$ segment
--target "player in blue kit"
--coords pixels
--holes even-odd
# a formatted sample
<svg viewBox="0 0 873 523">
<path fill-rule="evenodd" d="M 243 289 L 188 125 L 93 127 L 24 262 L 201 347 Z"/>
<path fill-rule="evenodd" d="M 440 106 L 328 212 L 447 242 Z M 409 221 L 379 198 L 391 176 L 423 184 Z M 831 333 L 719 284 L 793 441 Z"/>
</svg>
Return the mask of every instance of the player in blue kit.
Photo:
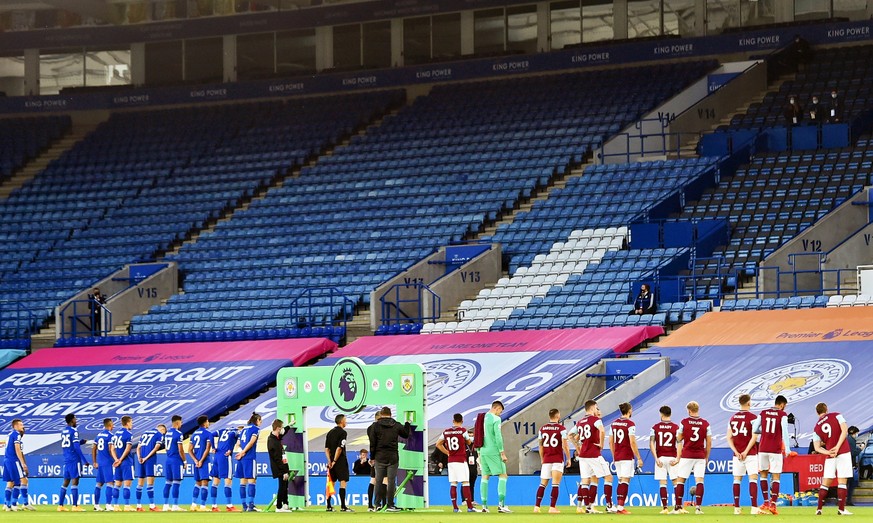
<svg viewBox="0 0 873 523">
<path fill-rule="evenodd" d="M 156 511 L 154 486 L 155 474 L 155 466 L 157 461 L 156 454 L 159 449 L 163 446 L 163 437 L 166 433 L 167 429 L 165 425 L 159 424 L 156 428 L 145 431 L 140 437 L 136 451 L 136 476 L 138 481 L 136 491 L 137 511 L 143 511 L 142 504 L 142 498 L 143 488 L 145 487 L 149 503 L 149 511 Z"/>
<path fill-rule="evenodd" d="M 132 434 L 133 422 L 130 416 L 124 415 L 121 419 L 121 424 L 122 428 L 114 432 L 112 440 L 115 450 L 116 460 L 114 464 L 115 470 L 114 478 L 115 480 L 114 499 L 116 511 L 120 508 L 118 504 L 119 498 L 119 490 L 123 493 L 124 506 L 123 511 L 135 511 L 130 505 L 131 495 L 131 486 L 134 476 L 135 462 L 132 450 L 133 448 L 133 439 Z"/>
<path fill-rule="evenodd" d="M 81 512 L 85 509 L 78 507 L 79 496 L 78 485 L 81 474 L 80 469 L 82 465 L 88 466 L 88 462 L 82 452 L 77 428 L 77 420 L 75 414 L 70 413 L 65 416 L 66 427 L 61 432 L 61 446 L 63 451 L 64 463 L 63 482 L 59 494 L 59 500 L 58 511 L 70 511 L 65 506 L 67 487 L 72 485 L 71 492 L 72 512 Z"/>
<path fill-rule="evenodd" d="M 194 478 L 195 484 L 191 507 L 191 511 L 207 511 L 206 504 L 208 495 L 210 459 L 210 453 L 212 446 L 213 435 L 209 428 L 209 421 L 208 416 L 202 415 L 197 418 L 199 428 L 191 434 L 189 446 L 189 454 L 192 459 L 194 467 Z M 198 509 L 198 499 L 200 503 Z"/>
<path fill-rule="evenodd" d="M 95 469 L 96 486 L 94 492 L 94 510 L 99 511 L 103 510 L 100 505 L 101 493 L 105 484 L 106 490 L 106 510 L 110 511 L 115 509 L 112 504 L 113 496 L 113 483 L 114 479 L 113 470 L 113 465 L 116 460 L 115 449 L 112 443 L 114 424 L 112 418 L 105 418 L 103 422 L 104 429 L 96 434 L 92 448 L 92 459 Z"/>
<path fill-rule="evenodd" d="M 243 502 L 243 511 L 254 512 L 262 512 L 254 504 L 256 489 L 256 448 L 261 418 L 259 414 L 253 413 L 248 423 L 240 432 L 240 452 L 236 454 L 237 463 L 235 476 L 240 479 L 240 492 Z"/>
<path fill-rule="evenodd" d="M 32 511 L 36 509 L 29 503 L 28 494 L 28 469 L 23 451 L 23 437 L 25 430 L 23 420 L 15 418 L 11 421 L 12 432 L 8 435 L 4 459 L 3 479 L 6 483 L 5 500 L 5 511 L 16 511 L 20 509 Z M 22 506 L 18 505 L 19 496 L 24 498 Z"/>
<path fill-rule="evenodd" d="M 183 436 L 179 429 L 182 424 L 182 416 L 175 415 L 171 418 L 172 426 L 163 437 L 163 446 L 166 450 L 165 478 L 166 482 L 164 488 L 164 502 L 163 511 L 186 511 L 179 507 L 178 503 L 181 481 L 182 481 L 186 459 L 182 441 Z M 170 504 L 170 499 L 172 499 L 172 507 Z"/>
<path fill-rule="evenodd" d="M 232 489 L 233 473 L 232 464 L 233 456 L 239 437 L 239 433 L 245 427 L 241 426 L 235 429 L 229 427 L 213 432 L 214 437 L 215 453 L 211 472 L 213 483 L 211 488 L 212 506 L 213 513 L 218 511 L 217 503 L 218 487 L 223 478 L 225 484 L 224 491 L 226 502 L 226 510 L 231 513 L 239 510 L 232 504 Z"/>
</svg>

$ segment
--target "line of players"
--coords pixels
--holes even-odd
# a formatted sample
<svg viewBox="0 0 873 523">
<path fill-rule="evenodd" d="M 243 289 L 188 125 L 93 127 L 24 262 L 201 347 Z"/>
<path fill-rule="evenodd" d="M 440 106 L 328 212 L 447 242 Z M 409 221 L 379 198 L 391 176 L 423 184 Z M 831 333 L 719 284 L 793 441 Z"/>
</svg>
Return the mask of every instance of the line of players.
<svg viewBox="0 0 873 523">
<path fill-rule="evenodd" d="M 195 485 L 190 510 L 218 512 L 218 488 L 223 480 L 227 512 L 238 512 L 232 501 L 232 483 L 234 477 L 239 478 L 239 491 L 244 511 L 261 512 L 255 505 L 256 448 L 261 416 L 254 412 L 247 425 L 210 431 L 208 417 L 204 415 L 197 418 L 198 428 L 191 435 L 187 453 L 184 448 L 181 416 L 172 416 L 169 429 L 164 423 L 142 433 L 136 441 L 133 437 L 133 419 L 129 416 L 122 416 L 119 429 L 115 429 L 114 422 L 110 417 L 103 421 L 104 428 L 95 436 L 91 455 L 95 470 L 94 511 L 143 511 L 143 491 L 149 502 L 149 511 L 186 511 L 179 506 L 180 488 L 185 466 L 189 457 L 193 463 Z M 79 439 L 76 414 L 65 415 L 66 426 L 60 434 L 64 461 L 62 486 L 60 490 L 58 511 L 83 512 L 84 508 L 79 506 L 79 482 L 83 466 L 90 465 L 81 448 L 85 441 Z M 28 501 L 27 480 L 28 470 L 23 451 L 24 422 L 15 418 L 7 444 L 3 478 L 6 483 L 5 511 L 19 510 L 18 498 L 23 497 L 22 510 L 34 510 Z M 167 450 L 164 470 L 163 509 L 158 509 L 155 503 L 155 487 L 156 453 L 162 449 Z M 134 479 L 136 508 L 131 507 L 131 492 Z M 68 488 L 71 496 L 71 508 L 65 507 Z M 100 506 L 101 492 L 105 489 L 105 508 Z M 211 493 L 211 509 L 206 505 Z"/>
<path fill-rule="evenodd" d="M 538 513 L 549 479 L 552 486 L 549 513 L 559 513 L 556 505 L 565 464 L 570 465 L 569 441 L 573 441 L 580 470 L 577 513 L 600 513 L 595 507 L 599 480 L 603 478 L 605 503 L 608 513 L 631 514 L 625 507 L 631 479 L 643 464 L 636 441 L 636 428 L 631 418 L 633 410 L 629 402 L 619 405 L 621 417 L 611 424 L 608 431 L 608 442 L 619 481 L 616 494 L 616 504 L 612 504 L 613 478 L 609 466 L 602 456 L 607 431 L 602 422 L 600 409 L 593 399 L 585 403 L 585 415 L 568 432 L 560 421 L 559 409 L 549 410 L 549 421 L 539 429 L 539 450 L 542 466 L 534 512 Z M 786 398 L 780 395 L 775 398 L 774 405 L 757 415 L 751 412 L 749 394 L 738 397 L 740 410 L 730 418 L 727 430 L 727 441 L 734 454 L 732 466 L 733 474 L 734 514 L 741 514 L 740 501 L 741 479 L 748 474 L 752 514 L 779 514 L 776 506 L 784 457 L 791 454 L 787 427 Z M 702 514 L 705 472 L 712 446 L 712 432 L 709 422 L 699 416 L 699 403 L 692 401 L 686 405 L 688 416 L 678 424 L 671 422 L 671 407 L 660 407 L 660 421 L 650 429 L 650 449 L 655 461 L 655 478 L 660 485 L 661 514 L 688 514 L 683 503 L 686 482 L 693 475 L 696 484 L 692 493 L 695 514 Z M 815 426 L 813 439 L 816 452 L 827 456 L 816 515 L 820 515 L 832 481 L 838 481 L 838 515 L 852 515 L 845 509 L 848 478 L 852 477 L 851 452 L 847 441 L 848 425 L 841 414 L 829 411 L 826 404 L 820 403 L 815 407 L 819 418 Z M 674 483 L 675 505 L 671 510 L 668 506 L 667 479 Z M 758 506 L 758 485 L 764 502 Z"/>
</svg>

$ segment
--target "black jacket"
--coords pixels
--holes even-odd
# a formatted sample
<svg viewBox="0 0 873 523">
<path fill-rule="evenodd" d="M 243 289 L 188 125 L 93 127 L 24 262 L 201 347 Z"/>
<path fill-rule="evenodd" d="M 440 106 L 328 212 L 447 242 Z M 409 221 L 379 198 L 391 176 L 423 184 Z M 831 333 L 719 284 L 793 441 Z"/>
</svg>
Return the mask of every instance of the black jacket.
<svg viewBox="0 0 873 523">
<path fill-rule="evenodd" d="M 285 474 L 291 472 L 287 463 L 283 463 L 283 459 L 285 454 L 284 447 L 280 437 L 275 436 L 272 432 L 268 435 L 267 448 L 270 461 L 272 477 L 276 478 L 280 478 Z"/>
<path fill-rule="evenodd" d="M 368 430 L 368 434 L 370 438 L 370 454 L 376 461 L 389 462 L 394 462 L 399 459 L 398 446 L 398 441 L 400 437 L 406 438 L 410 436 L 411 429 L 408 423 L 402 425 L 392 418 L 382 418 L 371 426 L 372 432 Z"/>
</svg>

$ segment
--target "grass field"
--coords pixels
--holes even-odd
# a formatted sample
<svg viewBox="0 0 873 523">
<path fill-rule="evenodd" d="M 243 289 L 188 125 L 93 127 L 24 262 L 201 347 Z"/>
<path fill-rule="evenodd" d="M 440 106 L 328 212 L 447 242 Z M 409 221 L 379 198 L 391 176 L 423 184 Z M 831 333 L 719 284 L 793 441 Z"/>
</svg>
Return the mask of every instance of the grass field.
<svg viewBox="0 0 873 523">
<path fill-rule="evenodd" d="M 791 522 L 797 521 L 822 522 L 841 520 L 845 521 L 846 517 L 837 516 L 837 509 L 833 505 L 825 507 L 823 516 L 815 517 L 815 507 L 793 507 L 781 509 L 778 516 L 768 515 L 752 516 L 748 514 L 748 507 L 744 507 L 745 515 L 735 516 L 731 507 L 705 507 L 704 515 L 660 515 L 657 508 L 645 508 L 631 507 L 632 515 L 599 514 L 595 515 L 577 515 L 571 507 L 564 507 L 561 514 L 533 514 L 530 506 L 511 507 L 514 512 L 510 514 L 498 514 L 494 512 L 487 514 L 452 513 L 451 507 L 434 507 L 420 511 L 396 513 L 370 513 L 359 510 L 355 514 L 337 513 L 327 513 L 321 507 L 290 513 L 176 513 L 172 514 L 152 513 L 57 513 L 54 507 L 39 506 L 36 512 L 3 513 L 3 520 L 11 522 L 24 521 L 55 521 L 102 522 L 122 520 L 126 523 L 132 521 L 166 521 L 195 522 L 236 521 L 251 519 L 262 521 L 295 520 L 312 521 L 383 521 L 389 519 L 409 521 L 410 516 L 424 523 L 457 522 L 472 519 L 492 519 L 518 521 L 578 521 L 582 519 L 602 521 L 629 520 L 641 523 L 652 523 L 680 519 L 707 522 L 732 521 L 736 522 L 752 518 L 760 520 Z M 873 507 L 849 507 L 858 521 L 870 521 L 873 517 Z"/>
</svg>

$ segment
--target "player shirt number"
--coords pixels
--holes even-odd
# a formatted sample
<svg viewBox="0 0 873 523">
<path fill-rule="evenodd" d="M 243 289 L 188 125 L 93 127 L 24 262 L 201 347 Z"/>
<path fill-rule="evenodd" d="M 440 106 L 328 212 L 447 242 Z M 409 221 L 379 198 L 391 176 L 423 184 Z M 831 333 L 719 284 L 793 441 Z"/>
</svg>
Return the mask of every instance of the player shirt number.
<svg viewBox="0 0 873 523">
<path fill-rule="evenodd" d="M 228 431 L 224 431 L 220 437 L 219 441 L 226 441 L 228 440 L 230 436 L 230 432 Z"/>
<path fill-rule="evenodd" d="M 112 444 L 116 449 L 120 449 L 124 447 L 124 445 L 123 441 L 120 437 L 114 436 L 112 438 Z"/>
<path fill-rule="evenodd" d="M 694 442 L 699 440 L 700 438 L 700 433 L 699 435 L 700 430 L 699 427 L 691 427 L 692 434 L 689 438 L 689 442 L 690 441 Z"/>
<path fill-rule="evenodd" d="M 196 435 L 191 438 L 194 448 L 199 449 L 201 441 L 201 437 L 197 435 Z"/>
<path fill-rule="evenodd" d="M 771 417 L 769 417 L 765 419 L 765 432 L 771 433 L 775 433 L 776 431 L 776 419 Z"/>
<path fill-rule="evenodd" d="M 151 442 L 154 437 L 154 434 L 143 434 L 140 439 L 140 445 L 143 446 L 150 446 Z"/>
<path fill-rule="evenodd" d="M 748 436 L 748 429 L 745 423 L 742 423 L 738 421 L 731 421 L 731 428 L 732 436 L 736 437 L 741 434 L 744 436 Z"/>
<path fill-rule="evenodd" d="M 457 451 L 460 449 L 460 445 L 459 438 L 455 437 L 451 437 L 446 440 L 446 444 L 447 446 L 450 451 Z"/>
<path fill-rule="evenodd" d="M 821 428 L 822 432 L 830 439 L 832 435 L 832 429 L 830 425 L 826 423 L 821 426 Z"/>
<path fill-rule="evenodd" d="M 70 448 L 71 446 L 71 439 L 69 434 L 65 433 L 62 436 L 61 447 L 64 448 Z"/>
<path fill-rule="evenodd" d="M 582 439 L 586 439 L 591 438 L 592 434 L 591 428 L 590 425 L 585 425 L 581 427 L 580 428 L 580 432 Z"/>
<path fill-rule="evenodd" d="M 614 435 L 616 443 L 621 444 L 623 441 L 625 437 L 625 433 L 624 429 L 615 429 L 614 431 Z"/>
<path fill-rule="evenodd" d="M 557 433 L 542 433 L 542 443 L 544 447 L 551 448 L 556 448 L 561 446 Z"/>
<path fill-rule="evenodd" d="M 658 437 L 659 447 L 669 447 L 674 445 L 674 437 L 672 433 L 668 432 L 659 432 Z"/>
<path fill-rule="evenodd" d="M 105 447 L 105 440 L 101 438 L 96 440 L 97 445 L 97 449 L 100 451 L 103 451 Z"/>
</svg>

